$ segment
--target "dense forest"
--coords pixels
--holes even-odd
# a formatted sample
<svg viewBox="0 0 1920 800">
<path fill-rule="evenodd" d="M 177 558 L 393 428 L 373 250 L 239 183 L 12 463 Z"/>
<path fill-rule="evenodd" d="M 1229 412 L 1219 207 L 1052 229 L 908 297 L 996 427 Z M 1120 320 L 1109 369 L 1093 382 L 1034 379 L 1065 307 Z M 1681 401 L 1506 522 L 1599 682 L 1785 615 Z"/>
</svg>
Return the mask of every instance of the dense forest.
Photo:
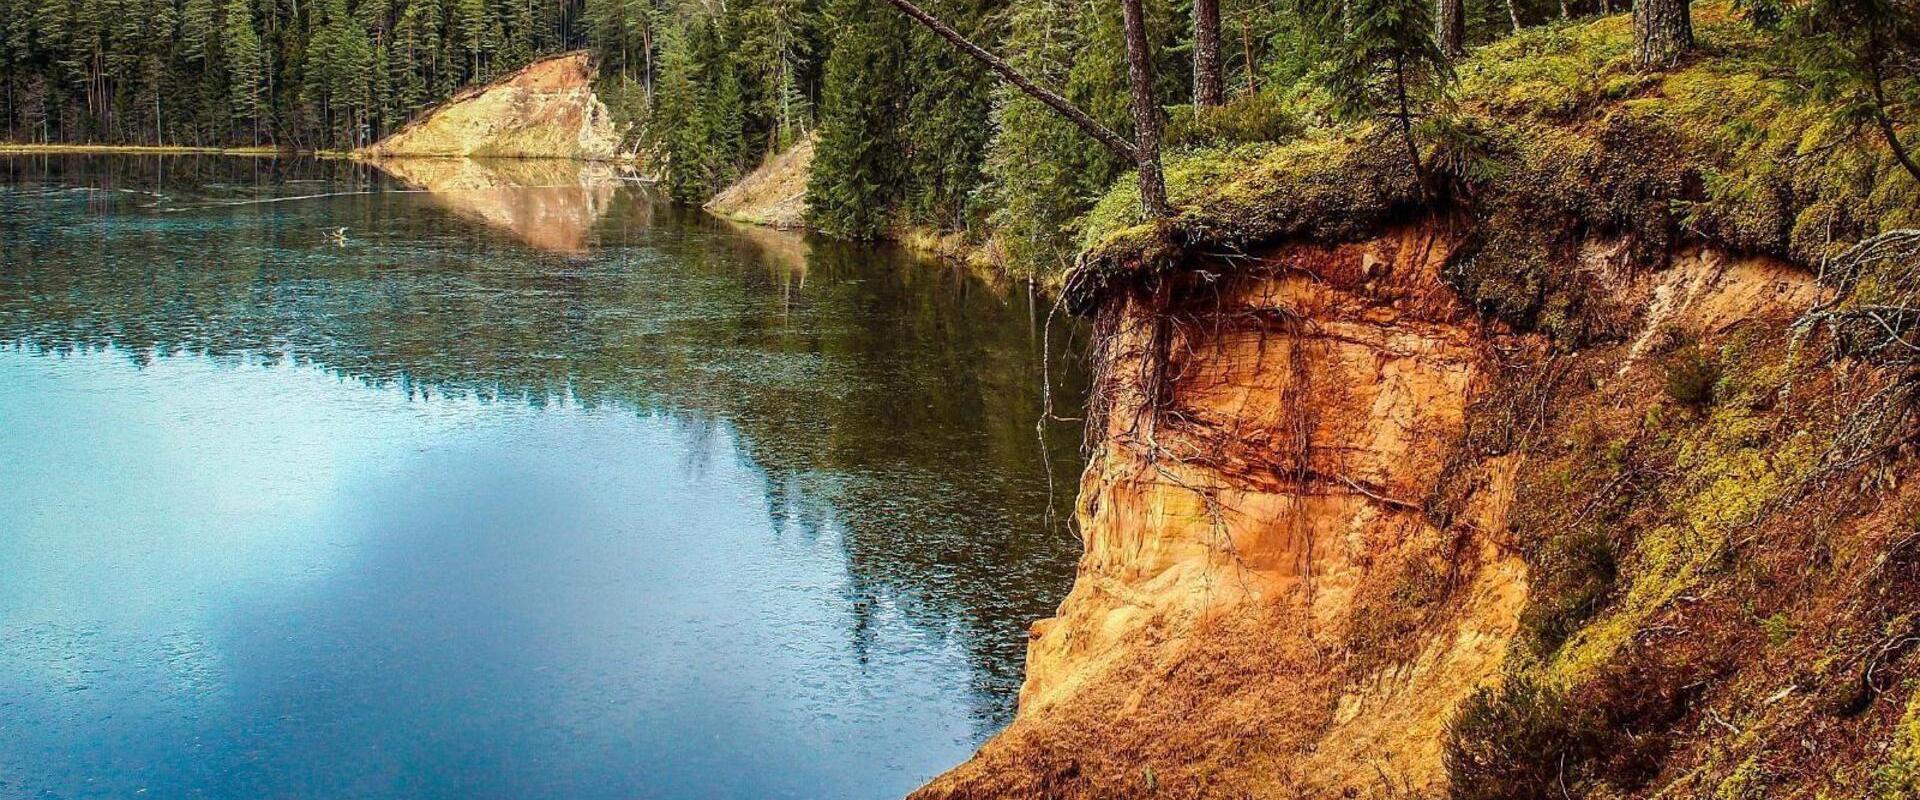
<svg viewBox="0 0 1920 800">
<path fill-rule="evenodd" d="M 351 147 L 372 141 L 461 86 L 502 74 L 539 55 L 584 45 L 585 13 L 579 0 L 550 2 L 479 0 L 5 0 L 0 2 L 0 136 L 13 141 L 212 145 L 270 144 L 305 149 Z"/>
<path fill-rule="evenodd" d="M 590 46 L 599 58 L 602 97 L 628 128 L 631 146 L 661 166 L 676 197 L 701 200 L 805 135 L 818 137 L 809 201 L 812 226 L 829 234 L 867 239 L 907 225 L 992 234 L 1011 263 L 1039 265 L 1064 261 L 1077 247 L 1075 222 L 1110 184 L 1136 165 L 882 0 L 85 0 L 0 0 L 0 136 L 13 141 L 154 144 L 263 144 L 308 149 L 353 147 L 374 141 L 463 85 L 492 78 L 548 53 Z M 1279 139 L 1320 118 L 1387 116 L 1402 126 L 1418 168 L 1417 123 L 1429 138 L 1444 129 L 1442 115 L 1427 113 L 1445 98 L 1451 62 L 1472 47 L 1532 26 L 1629 10 L 1622 0 L 1142 0 L 1152 86 L 1169 148 Z M 925 10 L 1123 138 L 1135 136 L 1122 5 L 1068 0 L 930 0 Z M 1743 13 L 1799 52 L 1807 82 L 1828 88 L 1855 122 L 1899 144 L 1918 93 L 1913 4 L 1894 0 L 1742 0 Z M 1682 0 L 1642 0 L 1631 12 L 1664 34 L 1647 46 L 1649 62 L 1679 58 L 1690 38 Z"/>
</svg>

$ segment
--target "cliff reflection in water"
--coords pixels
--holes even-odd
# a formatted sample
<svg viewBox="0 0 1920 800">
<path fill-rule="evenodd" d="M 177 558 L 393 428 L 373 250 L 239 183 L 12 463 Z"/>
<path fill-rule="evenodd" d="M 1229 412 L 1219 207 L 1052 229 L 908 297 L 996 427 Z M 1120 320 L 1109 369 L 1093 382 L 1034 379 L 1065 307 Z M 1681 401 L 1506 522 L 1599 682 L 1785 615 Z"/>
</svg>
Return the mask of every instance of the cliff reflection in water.
<svg viewBox="0 0 1920 800">
<path fill-rule="evenodd" d="M 392 178 L 357 163 L 219 159 L 0 159 L 0 245 L 0 342 L 48 355 L 109 348 L 139 363 L 186 354 L 225 362 L 314 365 L 372 386 L 395 387 L 424 402 L 453 395 L 497 403 L 613 407 L 678 419 L 692 440 L 726 428 L 764 475 L 771 529 L 810 538 L 828 524 L 842 529 L 850 607 L 861 617 L 884 603 L 931 636 L 957 641 L 974 665 L 975 712 L 983 734 L 1008 720 L 1020 678 L 1027 623 L 1049 614 L 1070 583 L 1077 545 L 1063 526 L 1079 470 L 1078 428 L 1052 425 L 1045 454 L 1036 443 L 1045 303 L 888 250 L 808 241 L 771 230 L 738 231 L 700 214 L 657 204 L 644 187 L 610 181 L 563 181 L 544 165 L 383 165 Z M 1056 399 L 1083 395 L 1077 357 L 1055 351 L 1051 368 Z M 847 632 L 857 650 L 870 646 L 864 617 Z M 1078 331 L 1056 321 L 1054 349 Z M 1056 525 L 1042 524 L 1049 500 L 1050 468 Z"/>
<path fill-rule="evenodd" d="M 426 191 L 437 202 L 454 213 L 515 236 L 533 248 L 561 253 L 584 253 L 595 224 L 607 213 L 611 201 L 625 177 L 610 164 L 552 159 L 391 158 L 373 159 L 376 167 L 409 187 Z"/>
</svg>

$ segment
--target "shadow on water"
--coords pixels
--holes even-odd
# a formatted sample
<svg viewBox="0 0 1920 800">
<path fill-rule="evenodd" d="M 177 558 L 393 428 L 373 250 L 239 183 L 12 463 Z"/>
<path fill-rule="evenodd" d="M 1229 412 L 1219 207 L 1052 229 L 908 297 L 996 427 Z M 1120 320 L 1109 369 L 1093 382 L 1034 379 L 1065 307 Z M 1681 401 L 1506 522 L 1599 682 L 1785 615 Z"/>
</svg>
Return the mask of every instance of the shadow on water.
<svg viewBox="0 0 1920 800">
<path fill-rule="evenodd" d="M 925 635 L 959 646 L 971 667 L 971 713 L 981 737 L 1010 718 L 1030 621 L 1049 614 L 1069 585 L 1078 547 L 1065 526 L 1081 463 L 1074 424 L 1050 424 L 1044 452 L 1036 439 L 1047 301 L 888 249 L 827 242 L 736 226 L 658 202 L 644 186 L 580 165 L 444 162 L 395 166 L 291 159 L 0 157 L 0 343 L 46 358 L 110 351 L 142 367 L 183 356 L 219 364 L 314 368 L 421 402 L 623 411 L 671 421 L 678 442 L 634 442 L 674 454 L 657 468 L 692 477 L 744 469 L 756 476 L 770 531 L 805 542 L 837 540 L 844 557 L 845 637 L 863 664 L 873 648 L 873 614 L 896 614 Z M 1085 330 L 1061 317 L 1052 324 L 1050 367 L 1059 415 L 1073 417 L 1085 382 L 1074 353 Z"/>
</svg>

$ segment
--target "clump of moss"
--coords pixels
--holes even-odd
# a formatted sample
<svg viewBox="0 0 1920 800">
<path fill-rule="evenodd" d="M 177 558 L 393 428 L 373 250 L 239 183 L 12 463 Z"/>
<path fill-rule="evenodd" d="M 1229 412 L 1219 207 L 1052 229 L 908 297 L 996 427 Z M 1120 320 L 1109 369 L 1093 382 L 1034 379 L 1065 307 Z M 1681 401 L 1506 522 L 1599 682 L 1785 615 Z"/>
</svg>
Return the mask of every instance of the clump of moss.
<svg viewBox="0 0 1920 800">
<path fill-rule="evenodd" d="M 1171 149 L 1223 144 L 1275 142 L 1298 137 L 1305 129 L 1305 121 L 1297 110 L 1257 93 L 1245 93 L 1235 97 L 1224 105 L 1213 107 L 1182 105 L 1170 108 L 1164 143 Z"/>
<path fill-rule="evenodd" d="M 1704 422 L 1677 435 L 1673 474 L 1679 476 L 1665 491 L 1663 503 L 1671 512 L 1671 521 L 1655 526 L 1634 542 L 1625 589 L 1606 614 L 1574 635 L 1552 665 L 1552 671 L 1564 681 L 1578 682 L 1612 657 L 1653 615 L 1717 567 L 1728 552 L 1728 536 L 1756 524 L 1763 514 L 1813 471 L 1819 455 L 1812 435 L 1803 431 L 1780 439 L 1771 434 L 1771 420 L 1743 404 L 1716 407 Z"/>
<path fill-rule="evenodd" d="M 1554 651 L 1597 612 L 1615 587 L 1618 577 L 1618 564 L 1614 544 L 1597 525 L 1588 525 L 1548 539 L 1528 563 L 1535 573 L 1531 601 L 1520 617 L 1521 629 L 1535 654 L 1544 656 Z"/>
<path fill-rule="evenodd" d="M 1763 765 L 1752 759 L 1748 759 L 1742 763 L 1716 787 L 1712 800 L 1762 800 L 1767 796 L 1771 781 L 1771 777 Z"/>
<path fill-rule="evenodd" d="M 1198 150 L 1170 157 L 1165 170 L 1170 202 L 1181 211 L 1164 225 L 1169 234 L 1143 238 L 1137 184 L 1125 179 L 1097 203 L 1086 219 L 1080 272 L 1123 273 L 1178 257 L 1199 247 L 1231 251 L 1259 242 L 1285 240 L 1350 241 L 1376 230 L 1395 215 L 1420 204 L 1421 191 L 1410 166 L 1387 134 L 1373 125 L 1331 135 L 1310 136 L 1283 143 L 1257 144 Z M 1180 243 L 1175 251 L 1142 255 L 1141 245 L 1158 252 L 1167 241 Z"/>
<path fill-rule="evenodd" d="M 1440 615 L 1449 592 L 1463 577 L 1455 572 L 1462 561 L 1450 548 L 1460 543 L 1456 538 L 1394 556 L 1372 572 L 1373 577 L 1358 584 L 1352 610 L 1340 631 L 1347 650 L 1360 670 L 1409 661 L 1417 656 L 1423 627 Z"/>
<path fill-rule="evenodd" d="M 1895 800 L 1920 796 L 1920 691 L 1910 697 L 1904 714 L 1894 730 L 1891 748 L 1885 760 L 1873 773 L 1870 797 L 1874 800 Z"/>
<path fill-rule="evenodd" d="M 1449 723 L 1444 750 L 1452 800 L 1529 800 L 1560 795 L 1568 788 L 1586 785 L 1585 766 L 1592 762 L 1605 741 L 1603 721 L 1556 688 L 1523 676 L 1511 676 L 1498 686 L 1482 688 L 1468 699 Z"/>
<path fill-rule="evenodd" d="M 1698 409 L 1711 405 L 1715 398 L 1715 389 L 1721 378 L 1720 365 L 1694 344 L 1686 344 L 1665 357 L 1662 364 L 1662 384 L 1667 397 L 1684 406 Z"/>
</svg>

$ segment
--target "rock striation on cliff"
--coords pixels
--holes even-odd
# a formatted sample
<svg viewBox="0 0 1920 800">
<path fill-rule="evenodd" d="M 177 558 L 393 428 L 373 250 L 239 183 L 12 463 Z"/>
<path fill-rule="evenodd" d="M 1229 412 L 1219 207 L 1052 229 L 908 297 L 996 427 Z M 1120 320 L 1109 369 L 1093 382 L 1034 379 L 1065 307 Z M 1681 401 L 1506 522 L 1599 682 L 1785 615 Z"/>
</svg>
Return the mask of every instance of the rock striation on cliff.
<svg viewBox="0 0 1920 800">
<path fill-rule="evenodd" d="M 387 138 L 360 151 L 361 155 L 376 157 L 457 157 L 611 159 L 617 155 L 621 137 L 604 104 L 595 96 L 592 86 L 594 71 L 590 55 L 582 50 L 538 60 L 500 81 L 466 89 Z"/>
</svg>

